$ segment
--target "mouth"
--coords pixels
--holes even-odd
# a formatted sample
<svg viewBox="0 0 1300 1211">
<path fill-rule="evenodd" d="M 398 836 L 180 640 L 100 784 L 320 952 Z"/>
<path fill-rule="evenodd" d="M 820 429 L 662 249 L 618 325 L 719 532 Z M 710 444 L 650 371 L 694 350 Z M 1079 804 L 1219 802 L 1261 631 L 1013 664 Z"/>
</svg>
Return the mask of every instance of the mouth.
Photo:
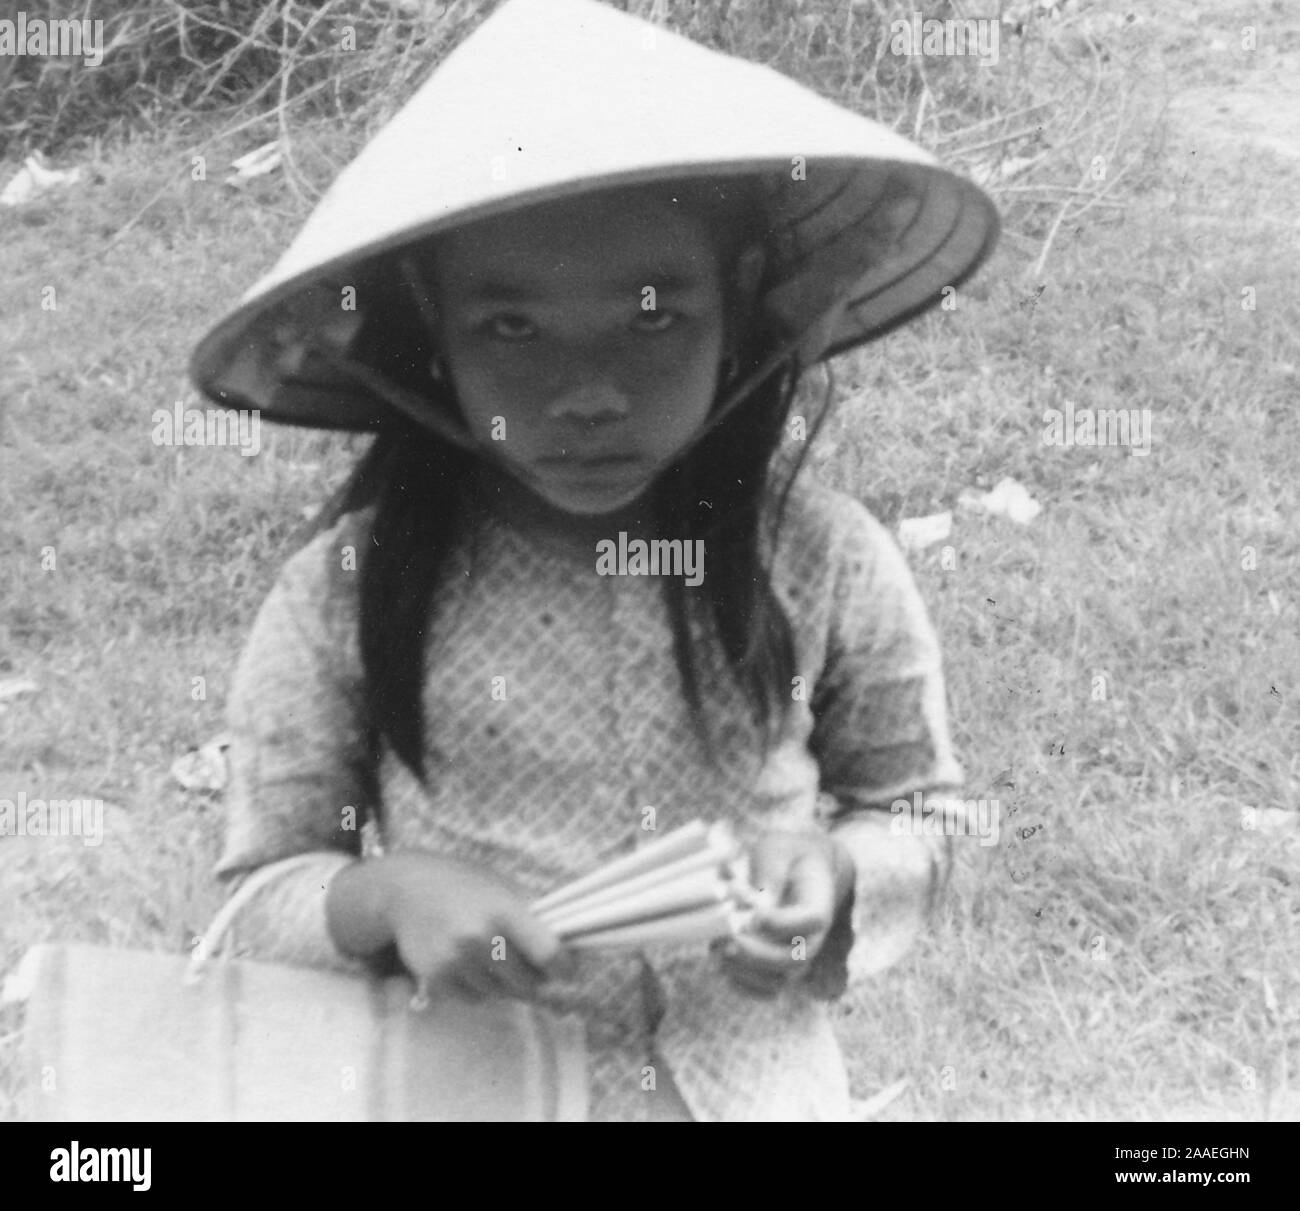
<svg viewBox="0 0 1300 1211">
<path fill-rule="evenodd" d="M 566 494 L 576 492 L 584 496 L 594 492 L 603 497 L 612 493 L 621 497 L 640 490 L 649 476 L 649 464 L 641 456 L 625 453 L 610 453 L 588 454 L 577 452 L 543 457 L 535 461 L 530 469 L 532 478 L 540 486 L 548 483 Z"/>
<path fill-rule="evenodd" d="M 538 464 L 545 467 L 566 468 L 582 470 L 600 470 L 631 466 L 642 462 L 637 455 L 622 453 L 586 454 L 572 453 L 565 453 L 543 457 L 538 460 Z"/>
<path fill-rule="evenodd" d="M 537 461 L 536 468 L 545 476 L 590 485 L 623 484 L 642 475 L 645 469 L 644 460 L 637 455 L 621 453 L 585 454 L 574 453 L 544 457 Z"/>
</svg>

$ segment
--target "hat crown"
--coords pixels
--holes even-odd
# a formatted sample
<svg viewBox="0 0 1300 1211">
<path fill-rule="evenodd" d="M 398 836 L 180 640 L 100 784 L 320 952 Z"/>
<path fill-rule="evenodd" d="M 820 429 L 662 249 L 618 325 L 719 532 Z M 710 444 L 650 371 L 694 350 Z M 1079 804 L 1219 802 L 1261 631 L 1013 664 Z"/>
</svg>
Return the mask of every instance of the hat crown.
<svg viewBox="0 0 1300 1211">
<path fill-rule="evenodd" d="M 975 187 L 938 167 L 930 155 L 884 126 L 843 109 L 770 69 L 724 55 L 592 0 L 508 0 L 440 64 L 425 83 L 340 175 L 273 270 L 248 292 L 240 309 L 199 346 L 194 377 L 207 393 L 225 398 L 253 391 L 269 415 L 279 414 L 272 382 L 287 346 L 324 341 L 341 354 L 358 327 L 337 316 L 337 288 L 363 277 L 366 262 L 403 244 L 498 213 L 599 188 L 690 177 L 748 174 L 762 178 L 776 271 L 767 304 L 782 326 L 813 338 L 804 360 L 873 335 L 969 271 L 985 252 L 997 227 L 994 208 Z M 849 307 L 907 281 L 946 244 L 946 265 L 912 286 L 871 314 L 844 321 Z M 271 328 L 282 334 L 273 358 L 259 332 Z"/>
</svg>

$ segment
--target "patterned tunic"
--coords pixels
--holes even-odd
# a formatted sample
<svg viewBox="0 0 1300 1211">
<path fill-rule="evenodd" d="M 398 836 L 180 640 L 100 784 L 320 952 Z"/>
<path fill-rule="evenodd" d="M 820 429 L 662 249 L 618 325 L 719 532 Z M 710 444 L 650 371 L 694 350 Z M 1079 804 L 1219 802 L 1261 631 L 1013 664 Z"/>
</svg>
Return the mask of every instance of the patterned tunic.
<svg viewBox="0 0 1300 1211">
<path fill-rule="evenodd" d="M 676 1090 L 695 1120 L 836 1120 L 848 1114 L 847 1079 L 823 998 L 857 979 L 896 961 L 920 928 L 948 851 L 942 839 L 893 834 L 888 805 L 914 791 L 956 787 L 962 778 L 950 750 L 938 647 L 907 564 L 884 529 L 854 500 L 801 479 L 790 494 L 771 565 L 774 588 L 793 625 L 798 674 L 782 739 L 766 755 L 740 691 L 715 653 L 698 680 L 713 739 L 710 753 L 686 705 L 658 578 L 597 574 L 596 536 L 618 539 L 599 518 L 563 527 L 479 485 L 470 531 L 459 537 L 437 589 L 425 665 L 425 785 L 387 750 L 380 759 L 378 820 L 385 852 L 414 847 L 477 864 L 538 896 L 691 819 L 727 820 L 744 842 L 766 829 L 831 828 L 858 865 L 854 902 L 815 961 L 814 977 L 766 1001 L 734 989 L 705 945 L 649 947 L 644 953 L 584 953 L 573 976 L 550 986 L 545 1003 L 586 1019 L 593 1119 L 636 1120 L 663 1115 Z M 289 962 L 355 968 L 331 940 L 324 909 L 329 878 L 362 854 L 347 808 L 364 804 L 367 750 L 358 629 L 358 566 L 371 519 L 361 511 L 316 537 L 289 561 L 261 609 L 237 672 L 229 708 L 232 768 L 227 844 L 218 874 L 232 879 L 287 856 L 319 850 L 319 861 L 261 891 L 240 918 L 239 941 L 244 951 Z M 659 1069 L 660 1105 L 644 1087 L 646 1065 Z"/>
</svg>

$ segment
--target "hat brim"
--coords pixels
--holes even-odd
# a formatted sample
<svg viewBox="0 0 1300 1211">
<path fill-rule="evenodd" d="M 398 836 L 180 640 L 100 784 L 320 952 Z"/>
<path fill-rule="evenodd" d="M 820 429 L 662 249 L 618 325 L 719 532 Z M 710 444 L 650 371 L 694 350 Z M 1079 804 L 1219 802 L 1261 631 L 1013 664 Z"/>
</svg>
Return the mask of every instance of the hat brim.
<svg viewBox="0 0 1300 1211">
<path fill-rule="evenodd" d="M 791 353 L 805 365 L 877 338 L 932 306 L 969 277 L 990 254 L 999 230 L 997 210 L 983 191 L 889 129 L 835 106 L 771 70 L 726 57 L 656 29 L 653 53 L 644 51 L 644 23 L 586 0 L 516 0 L 502 7 L 442 64 L 420 91 L 342 174 L 276 267 L 199 343 L 190 366 L 195 383 L 214 402 L 261 411 L 268 420 L 332 429 L 373 431 L 395 423 L 398 414 L 372 392 L 340 381 L 329 369 L 349 357 L 366 317 L 365 283 L 382 290 L 375 273 L 395 251 L 480 220 L 605 189 L 702 179 L 751 178 L 758 183 L 769 258 L 762 303 L 772 327 L 786 335 Z M 515 85 L 483 115 L 481 82 L 488 72 Z M 646 124 L 645 97 L 656 97 L 655 126 Z"/>
</svg>

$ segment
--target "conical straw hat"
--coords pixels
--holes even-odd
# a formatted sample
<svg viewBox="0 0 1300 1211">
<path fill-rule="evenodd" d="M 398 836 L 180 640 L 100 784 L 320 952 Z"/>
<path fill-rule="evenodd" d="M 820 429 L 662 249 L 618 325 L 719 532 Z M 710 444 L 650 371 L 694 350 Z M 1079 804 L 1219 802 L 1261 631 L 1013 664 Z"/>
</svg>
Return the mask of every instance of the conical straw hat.
<svg viewBox="0 0 1300 1211">
<path fill-rule="evenodd" d="M 997 211 L 985 193 L 891 130 L 819 97 L 777 72 L 718 53 L 592 0 L 509 0 L 468 37 L 340 175 L 276 266 L 198 346 L 192 362 L 194 381 L 215 402 L 261 410 L 268 419 L 337 429 L 377 429 L 394 419 L 391 394 L 332 373 L 346 363 L 365 314 L 364 283 L 376 257 L 474 220 L 603 188 L 694 178 L 757 178 L 771 244 L 762 303 L 804 365 L 879 336 L 937 302 L 945 288 L 962 282 L 990 252 L 998 231 Z M 455 439 L 460 423 L 440 417 L 433 426 Z M 344 309 L 344 290 L 357 293 L 356 311 Z"/>
</svg>

